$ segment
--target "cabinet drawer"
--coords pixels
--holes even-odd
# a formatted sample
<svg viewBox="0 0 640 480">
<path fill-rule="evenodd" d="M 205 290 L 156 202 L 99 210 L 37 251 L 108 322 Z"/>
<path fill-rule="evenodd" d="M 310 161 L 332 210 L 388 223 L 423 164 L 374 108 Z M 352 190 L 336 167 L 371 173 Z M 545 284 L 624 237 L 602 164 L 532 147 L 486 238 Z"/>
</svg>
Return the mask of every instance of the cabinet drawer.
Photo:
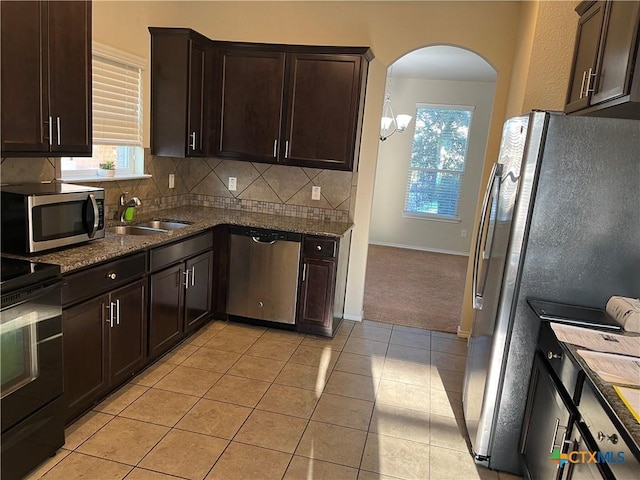
<svg viewBox="0 0 640 480">
<path fill-rule="evenodd" d="M 304 240 L 303 251 L 305 256 L 319 258 L 336 258 L 337 254 L 337 239 L 325 237 L 306 236 Z"/>
<path fill-rule="evenodd" d="M 560 379 L 564 387 L 571 398 L 575 400 L 576 391 L 579 381 L 581 382 L 584 375 L 582 371 L 563 350 L 548 323 L 542 323 L 538 343 L 539 347 L 555 373 Z"/>
<path fill-rule="evenodd" d="M 156 271 L 164 267 L 185 259 L 208 249 L 211 249 L 213 245 L 213 239 L 211 230 L 206 232 L 169 245 L 153 249 L 150 253 L 150 271 Z"/>
<path fill-rule="evenodd" d="M 100 265 L 81 272 L 65 276 L 66 283 L 62 290 L 62 300 L 63 306 L 85 299 L 87 299 L 112 290 L 132 280 L 136 279 L 145 275 L 146 271 L 146 253 L 141 252 L 136 254 L 117 260 Z"/>
<path fill-rule="evenodd" d="M 640 468 L 640 462 L 629 445 L 609 417 L 598 400 L 598 396 L 588 380 L 584 385 L 580 403 L 579 410 L 583 419 L 595 441 L 598 448 L 607 460 L 608 465 L 616 479 L 636 479 Z M 623 462 L 621 456 L 625 457 Z"/>
</svg>

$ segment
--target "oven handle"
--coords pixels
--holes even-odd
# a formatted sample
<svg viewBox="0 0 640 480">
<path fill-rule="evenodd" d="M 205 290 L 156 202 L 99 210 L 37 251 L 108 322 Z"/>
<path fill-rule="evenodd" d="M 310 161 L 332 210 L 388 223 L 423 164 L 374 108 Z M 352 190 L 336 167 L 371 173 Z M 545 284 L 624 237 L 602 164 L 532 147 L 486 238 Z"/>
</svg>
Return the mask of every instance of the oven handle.
<svg viewBox="0 0 640 480">
<path fill-rule="evenodd" d="M 34 300 L 48 293 L 65 285 L 67 283 L 62 279 L 55 280 L 56 281 L 44 284 L 39 288 L 35 290 L 33 286 L 25 288 L 17 292 L 13 292 L 6 296 L 13 298 L 19 297 L 17 301 L 13 301 L 5 306 L 3 301 L 2 310 L 15 307 Z"/>
</svg>

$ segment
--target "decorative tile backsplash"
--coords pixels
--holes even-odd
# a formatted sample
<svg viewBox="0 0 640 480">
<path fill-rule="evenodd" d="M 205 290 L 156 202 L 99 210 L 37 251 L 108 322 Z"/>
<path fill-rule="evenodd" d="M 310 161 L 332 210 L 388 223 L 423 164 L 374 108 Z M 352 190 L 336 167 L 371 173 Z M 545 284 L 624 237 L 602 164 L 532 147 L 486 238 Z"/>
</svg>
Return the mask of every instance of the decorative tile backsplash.
<svg viewBox="0 0 640 480">
<path fill-rule="evenodd" d="M 187 159 L 152 156 L 145 148 L 145 172 L 153 176 L 147 179 L 107 181 L 97 184 L 105 189 L 107 217 L 112 218 L 117 210 L 120 193 L 128 192 L 128 197 L 137 196 L 143 203 L 138 209 L 143 212 L 186 205 L 198 205 L 229 209 L 344 222 L 349 221 L 353 216 L 357 179 L 357 175 L 350 172 L 316 169 L 225 160 L 214 158 L 191 158 Z M 0 178 L 3 183 L 16 183 L 52 181 L 55 177 L 55 158 L 3 158 L 0 167 Z M 311 186 L 321 186 L 321 200 L 311 200 Z M 229 177 L 235 177 L 237 181 L 236 190 L 231 192 L 227 187 Z M 175 174 L 175 184 L 173 189 L 169 188 L 168 174 Z"/>
</svg>

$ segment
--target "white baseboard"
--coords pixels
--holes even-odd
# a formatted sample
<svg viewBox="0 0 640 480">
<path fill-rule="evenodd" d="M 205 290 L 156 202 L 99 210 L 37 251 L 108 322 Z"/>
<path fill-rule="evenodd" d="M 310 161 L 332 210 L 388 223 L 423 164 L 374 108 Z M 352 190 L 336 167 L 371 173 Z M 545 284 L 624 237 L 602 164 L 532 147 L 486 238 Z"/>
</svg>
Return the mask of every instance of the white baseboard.
<svg viewBox="0 0 640 480">
<path fill-rule="evenodd" d="M 469 256 L 469 252 L 464 252 L 448 250 L 431 248 L 400 244 L 384 242 L 373 241 L 369 241 L 369 244 L 381 246 L 384 246 L 400 248 L 430 252 L 462 256 Z"/>
<path fill-rule="evenodd" d="M 343 318 L 346 320 L 359 321 L 360 323 L 363 319 L 363 314 L 357 315 L 345 313 L 344 312 Z"/>
<path fill-rule="evenodd" d="M 457 331 L 457 335 L 458 337 L 468 339 L 470 334 L 470 332 L 468 331 L 462 330 L 461 331 L 460 326 L 458 326 Z"/>
</svg>

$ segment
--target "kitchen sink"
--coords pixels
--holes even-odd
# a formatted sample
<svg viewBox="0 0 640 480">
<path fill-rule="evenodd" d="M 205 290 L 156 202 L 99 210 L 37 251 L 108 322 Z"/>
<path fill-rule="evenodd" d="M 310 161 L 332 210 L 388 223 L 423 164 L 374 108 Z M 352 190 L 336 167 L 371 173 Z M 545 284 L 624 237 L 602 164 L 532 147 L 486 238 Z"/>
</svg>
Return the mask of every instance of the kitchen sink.
<svg viewBox="0 0 640 480">
<path fill-rule="evenodd" d="M 167 221 L 156 220 L 152 221 L 149 221 L 138 224 L 135 226 L 140 227 L 157 229 L 166 230 L 171 230 L 183 228 L 189 226 L 189 224 L 184 222 L 176 221 Z"/>
<path fill-rule="evenodd" d="M 168 231 L 166 229 L 152 228 L 136 225 L 138 226 L 118 226 L 110 227 L 106 228 L 106 232 L 113 233 L 119 235 L 152 235 L 161 233 L 165 233 Z"/>
</svg>

